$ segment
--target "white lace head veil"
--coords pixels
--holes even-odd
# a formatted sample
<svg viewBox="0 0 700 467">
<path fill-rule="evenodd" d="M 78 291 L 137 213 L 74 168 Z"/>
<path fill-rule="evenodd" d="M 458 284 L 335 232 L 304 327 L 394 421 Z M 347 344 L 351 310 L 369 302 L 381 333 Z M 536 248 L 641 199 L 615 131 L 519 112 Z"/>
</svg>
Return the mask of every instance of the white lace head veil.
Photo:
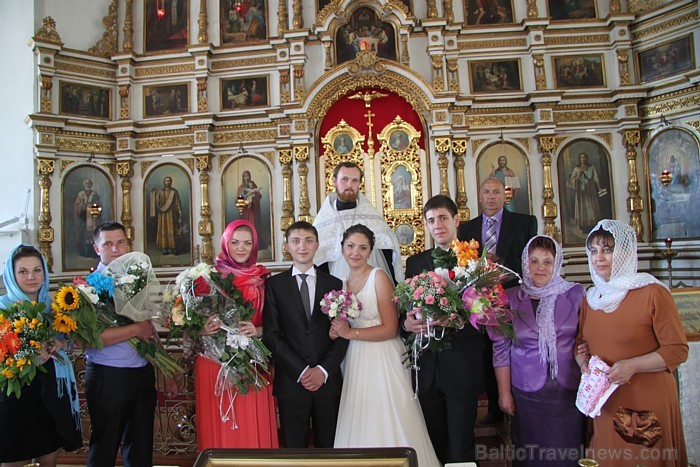
<svg viewBox="0 0 700 467">
<path fill-rule="evenodd" d="M 654 283 L 663 284 L 650 274 L 644 273 L 637 273 L 637 242 L 635 233 L 632 227 L 627 224 L 615 220 L 603 219 L 591 231 L 588 236 L 586 242 L 590 274 L 594 284 L 587 292 L 586 296 L 588 304 L 595 309 L 602 310 L 607 313 L 613 312 L 618 307 L 629 291 Z M 596 272 L 591 260 L 591 253 L 588 247 L 591 243 L 591 237 L 600 230 L 609 233 L 614 239 L 613 256 L 610 280 L 606 280 Z"/>
</svg>

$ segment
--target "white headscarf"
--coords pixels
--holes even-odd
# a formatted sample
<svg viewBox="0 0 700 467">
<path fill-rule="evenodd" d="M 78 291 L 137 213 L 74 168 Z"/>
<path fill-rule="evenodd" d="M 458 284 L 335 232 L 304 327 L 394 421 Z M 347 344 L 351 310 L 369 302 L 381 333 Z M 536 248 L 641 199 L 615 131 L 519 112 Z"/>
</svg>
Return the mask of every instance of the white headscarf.
<svg viewBox="0 0 700 467">
<path fill-rule="evenodd" d="M 557 350 L 557 335 L 554 320 L 555 303 L 558 297 L 577 284 L 565 280 L 560 276 L 563 262 L 563 255 L 561 247 L 553 238 L 546 235 L 539 235 L 532 238 L 524 248 L 522 258 L 522 280 L 521 289 L 531 297 L 540 299 L 536 321 L 538 326 L 538 343 L 541 362 L 546 365 L 549 361 L 550 377 L 555 378 L 558 373 Z M 529 262 L 530 253 L 529 251 L 531 243 L 537 238 L 546 238 L 552 241 L 555 247 L 555 253 L 552 277 L 548 283 L 541 287 L 536 286 L 532 280 Z"/>
<path fill-rule="evenodd" d="M 613 259 L 610 279 L 606 281 L 602 276 L 598 275 L 591 261 L 591 253 L 587 246 L 589 269 L 594 285 L 587 292 L 586 296 L 588 304 L 594 309 L 602 310 L 607 313 L 611 313 L 618 307 L 629 291 L 656 283 L 664 285 L 652 275 L 645 273 L 637 273 L 637 241 L 635 233 L 632 227 L 620 221 L 605 219 L 598 222 L 587 237 L 586 243 L 588 247 L 590 235 L 601 229 L 611 234 L 614 239 Z"/>
</svg>

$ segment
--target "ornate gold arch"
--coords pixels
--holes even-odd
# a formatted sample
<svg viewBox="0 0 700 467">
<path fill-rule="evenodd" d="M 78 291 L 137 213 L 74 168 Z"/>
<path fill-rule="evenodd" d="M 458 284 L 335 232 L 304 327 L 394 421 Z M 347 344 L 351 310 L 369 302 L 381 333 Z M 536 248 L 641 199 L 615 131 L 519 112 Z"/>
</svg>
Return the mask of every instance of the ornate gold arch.
<svg viewBox="0 0 700 467">
<path fill-rule="evenodd" d="M 430 96 L 413 81 L 389 68 L 382 75 L 367 74 L 357 77 L 352 77 L 348 73 L 344 73 L 329 81 L 325 82 L 321 78 L 313 87 L 321 89 L 317 92 L 312 91 L 307 94 L 307 99 L 311 99 L 306 112 L 306 117 L 322 118 L 333 104 L 351 91 L 368 88 L 377 88 L 390 91 L 402 97 L 421 115 L 431 108 Z M 407 74 L 415 75 L 409 68 L 403 70 Z M 348 62 L 347 68 L 352 62 Z"/>
</svg>

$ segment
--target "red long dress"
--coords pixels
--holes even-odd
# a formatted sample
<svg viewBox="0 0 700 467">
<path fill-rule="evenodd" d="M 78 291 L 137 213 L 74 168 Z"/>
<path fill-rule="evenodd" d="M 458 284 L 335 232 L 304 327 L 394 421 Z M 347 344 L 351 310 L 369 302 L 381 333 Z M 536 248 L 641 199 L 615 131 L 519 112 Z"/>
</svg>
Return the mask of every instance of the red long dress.
<svg viewBox="0 0 700 467">
<path fill-rule="evenodd" d="M 259 391 L 250 390 L 247 395 L 238 394 L 234 398 L 234 412 L 237 429 L 232 429 L 232 420 L 223 423 L 220 416 L 219 399 L 213 394 L 217 376 L 221 365 L 201 356 L 197 356 L 195 364 L 195 386 L 196 420 L 198 435 L 198 450 L 212 448 L 279 448 L 277 425 L 276 406 L 272 393 L 272 384 L 268 385 Z M 244 300 L 251 300 L 256 310 L 252 322 L 257 326 L 262 326 L 262 312 L 263 302 L 260 298 L 259 289 L 262 281 L 262 277 L 235 275 L 234 284 L 242 291 Z M 228 407 L 228 399 L 224 397 L 223 406 Z"/>
</svg>

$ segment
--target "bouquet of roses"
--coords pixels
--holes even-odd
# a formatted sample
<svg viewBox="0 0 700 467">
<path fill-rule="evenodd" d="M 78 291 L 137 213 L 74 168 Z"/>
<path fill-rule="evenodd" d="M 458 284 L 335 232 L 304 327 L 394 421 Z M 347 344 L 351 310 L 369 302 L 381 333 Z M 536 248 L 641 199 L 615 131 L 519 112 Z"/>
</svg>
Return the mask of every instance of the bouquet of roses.
<svg viewBox="0 0 700 467">
<path fill-rule="evenodd" d="M 408 359 L 412 368 L 417 369 L 417 360 L 426 349 L 433 351 L 439 351 L 451 348 L 451 339 L 457 329 L 464 325 L 466 315 L 457 291 L 449 286 L 447 280 L 433 271 L 429 271 L 410 278 L 397 285 L 393 299 L 399 306 L 400 310 L 407 312 L 412 311 L 416 312 L 415 318 L 426 322 L 427 331 L 416 334 L 411 334 L 406 340 Z"/>
<path fill-rule="evenodd" d="M 15 302 L 7 310 L 0 309 L 0 389 L 9 396 L 14 394 L 18 399 L 21 395 L 22 386 L 29 384 L 36 376 L 37 371 L 47 372 L 42 365 L 42 350 L 49 341 L 57 337 L 57 333 L 53 331 L 44 312 L 45 304 L 23 300 Z"/>
<path fill-rule="evenodd" d="M 484 330 L 491 336 L 498 334 L 515 339 L 512 323 L 512 313 L 508 308 L 508 302 L 507 297 L 501 284 L 519 276 L 513 271 L 487 258 L 485 250 L 481 257 L 478 253 L 479 243 L 472 239 L 471 241 L 454 241 L 450 250 L 434 249 L 433 254 L 433 259 L 436 266 L 435 271 L 448 282 L 449 286 L 459 292 L 463 306 L 468 312 L 467 319 L 474 328 Z"/>
<path fill-rule="evenodd" d="M 354 319 L 359 317 L 362 310 L 362 304 L 352 292 L 344 290 L 332 290 L 325 294 L 322 300 L 320 301 L 321 311 L 331 319 L 337 318 L 346 321 Z"/>
<path fill-rule="evenodd" d="M 223 276 L 212 266 L 202 263 L 194 267 L 183 271 L 176 279 L 174 288 L 167 289 L 163 296 L 162 317 L 174 337 L 186 333 L 195 340 L 198 353 L 221 364 L 222 368 L 217 378 L 215 394 L 220 397 L 234 387 L 240 394 L 246 394 L 251 388 L 257 390 L 269 384 L 268 361 L 270 353 L 259 338 L 246 336 L 240 331 L 239 322 L 252 320 L 254 309 L 249 301 L 244 301 L 241 292 L 233 283 L 234 274 Z M 206 321 L 211 315 L 217 315 L 222 324 L 220 331 L 211 335 L 200 335 Z M 222 412 L 222 420 L 227 420 L 232 408 L 232 402 L 227 411 Z"/>
<path fill-rule="evenodd" d="M 127 325 L 135 322 L 131 318 L 117 314 L 113 297 L 119 291 L 125 296 L 129 294 L 129 290 L 134 293 L 132 298 L 142 292 L 134 286 L 132 281 L 119 281 L 120 276 L 115 276 L 108 269 L 105 273 L 93 272 L 84 278 L 75 277 L 72 285 L 59 284 L 59 289 L 54 298 L 52 305 L 54 323 L 53 327 L 60 332 L 65 332 L 83 343 L 86 347 L 103 348 L 103 343 L 99 335 L 107 328 Z M 137 338 L 131 338 L 126 341 L 143 357 L 160 370 L 166 378 L 185 372 L 154 338 L 147 342 Z M 150 317 L 150 310 L 138 313 L 142 316 Z M 130 307 L 134 308 L 133 302 Z"/>
</svg>

